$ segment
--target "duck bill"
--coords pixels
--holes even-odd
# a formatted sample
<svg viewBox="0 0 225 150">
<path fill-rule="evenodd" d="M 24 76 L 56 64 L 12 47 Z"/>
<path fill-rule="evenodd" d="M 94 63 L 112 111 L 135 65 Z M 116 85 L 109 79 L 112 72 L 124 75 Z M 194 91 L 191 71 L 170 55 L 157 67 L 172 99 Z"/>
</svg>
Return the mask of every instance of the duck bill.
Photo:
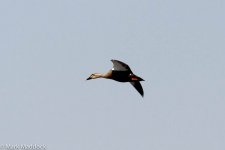
<svg viewBox="0 0 225 150">
<path fill-rule="evenodd" d="M 90 80 L 92 78 L 90 77 L 85 80 Z"/>
</svg>

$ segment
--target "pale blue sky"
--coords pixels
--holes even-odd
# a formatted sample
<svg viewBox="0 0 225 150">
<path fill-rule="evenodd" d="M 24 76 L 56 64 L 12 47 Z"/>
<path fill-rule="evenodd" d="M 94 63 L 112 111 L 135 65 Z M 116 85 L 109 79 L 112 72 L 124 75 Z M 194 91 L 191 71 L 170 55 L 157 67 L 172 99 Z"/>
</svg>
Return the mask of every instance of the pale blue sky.
<svg viewBox="0 0 225 150">
<path fill-rule="evenodd" d="M 102 0 L 6 0 L 0 2 L 0 97 L 0 144 L 45 144 L 49 150 L 73 149 L 78 150 L 192 150 L 225 150 L 225 145 L 225 59 L 225 0 L 190 0 L 186 1 L 176 0 L 114 0 L 110 1 Z M 145 93 L 145 98 L 141 97 L 130 84 L 101 79 L 89 81 L 84 81 L 91 73 L 98 72 L 103 73 L 109 70 L 112 66 L 110 59 L 117 59 L 128 63 L 133 71 L 146 81 L 142 83 Z"/>
</svg>

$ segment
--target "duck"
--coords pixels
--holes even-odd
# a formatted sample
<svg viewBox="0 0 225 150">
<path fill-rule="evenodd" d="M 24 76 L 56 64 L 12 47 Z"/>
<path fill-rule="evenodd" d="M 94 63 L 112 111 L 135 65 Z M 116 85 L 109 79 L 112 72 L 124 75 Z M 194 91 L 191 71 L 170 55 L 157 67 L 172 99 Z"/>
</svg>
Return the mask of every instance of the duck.
<svg viewBox="0 0 225 150">
<path fill-rule="evenodd" d="M 141 84 L 140 81 L 144 81 L 145 80 L 136 75 L 132 72 L 130 68 L 127 64 L 123 62 L 118 60 L 112 59 L 113 67 L 109 71 L 104 74 L 98 73 L 94 73 L 89 76 L 86 80 L 96 79 L 98 78 L 102 78 L 114 80 L 120 82 L 130 82 L 130 83 L 139 93 L 143 98 L 144 96 L 144 92 Z"/>
</svg>

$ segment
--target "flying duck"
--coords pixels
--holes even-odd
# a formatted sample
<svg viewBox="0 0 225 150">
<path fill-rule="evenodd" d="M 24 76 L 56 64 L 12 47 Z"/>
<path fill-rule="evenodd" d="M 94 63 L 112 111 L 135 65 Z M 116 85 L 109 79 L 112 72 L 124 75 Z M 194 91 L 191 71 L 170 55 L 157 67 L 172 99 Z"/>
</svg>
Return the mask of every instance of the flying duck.
<svg viewBox="0 0 225 150">
<path fill-rule="evenodd" d="M 103 78 L 110 79 L 120 82 L 130 82 L 135 89 L 140 93 L 142 97 L 144 96 L 144 92 L 142 87 L 139 81 L 144 81 L 143 79 L 139 77 L 134 74 L 133 73 L 128 65 L 123 62 L 122 62 L 118 60 L 111 60 L 113 64 L 113 68 L 106 73 L 105 74 L 95 73 L 91 74 L 89 78 L 87 78 L 87 80 L 99 78 Z"/>
</svg>

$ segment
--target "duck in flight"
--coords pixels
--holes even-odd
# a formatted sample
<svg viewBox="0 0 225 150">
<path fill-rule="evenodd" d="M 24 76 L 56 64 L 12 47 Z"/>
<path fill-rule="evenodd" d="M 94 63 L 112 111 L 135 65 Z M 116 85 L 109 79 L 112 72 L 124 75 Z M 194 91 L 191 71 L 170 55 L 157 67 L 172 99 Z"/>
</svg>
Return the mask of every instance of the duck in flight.
<svg viewBox="0 0 225 150">
<path fill-rule="evenodd" d="M 142 86 L 141 87 L 140 81 L 144 81 L 143 79 L 139 77 L 134 74 L 133 73 L 128 65 L 118 60 L 111 60 L 113 64 L 113 68 L 106 73 L 104 74 L 97 73 L 91 74 L 89 78 L 87 78 L 87 80 L 99 78 L 103 78 L 110 79 L 120 82 L 130 82 L 133 87 L 140 93 L 142 97 L 144 96 L 144 92 Z"/>
</svg>

